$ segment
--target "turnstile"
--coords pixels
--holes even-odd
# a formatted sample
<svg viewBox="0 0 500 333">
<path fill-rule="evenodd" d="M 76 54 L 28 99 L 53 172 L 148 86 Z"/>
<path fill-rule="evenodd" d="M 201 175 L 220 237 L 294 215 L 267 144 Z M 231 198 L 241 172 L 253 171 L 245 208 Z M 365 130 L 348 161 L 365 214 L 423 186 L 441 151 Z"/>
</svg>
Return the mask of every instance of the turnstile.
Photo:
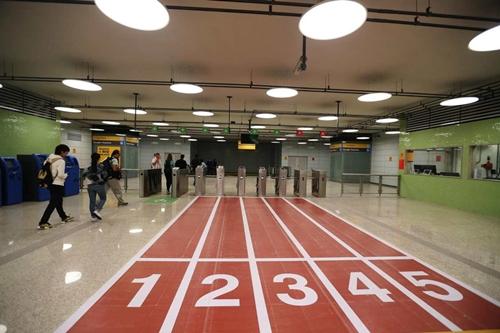
<svg viewBox="0 0 500 333">
<path fill-rule="evenodd" d="M 171 196 L 175 198 L 179 197 L 188 192 L 188 170 L 186 169 L 181 169 L 175 166 L 172 170 L 172 189 Z"/>
<path fill-rule="evenodd" d="M 224 194 L 224 166 L 218 166 L 216 170 L 216 195 L 219 196 L 223 196 Z"/>
<path fill-rule="evenodd" d="M 265 167 L 260 167 L 258 171 L 257 184 L 257 196 L 266 196 L 266 186 L 267 176 L 267 172 Z"/>
<path fill-rule="evenodd" d="M 206 186 L 205 173 L 204 175 L 205 168 L 201 165 L 200 165 L 196 167 L 195 172 L 195 195 L 199 196 L 201 195 L 205 195 L 206 191 Z"/>
<path fill-rule="evenodd" d="M 307 195 L 307 171 L 305 170 L 294 170 L 294 195 L 297 196 L 302 197 L 306 197 Z"/>
<path fill-rule="evenodd" d="M 162 169 L 147 169 L 145 170 L 140 170 L 138 175 L 139 179 L 139 197 L 143 198 L 157 193 L 161 193 L 162 189 Z"/>
<path fill-rule="evenodd" d="M 327 182 L 326 171 L 316 170 L 312 170 L 312 195 L 318 197 L 326 197 L 326 186 Z"/>
<path fill-rule="evenodd" d="M 246 173 L 246 167 L 244 166 L 239 166 L 238 169 L 237 188 L 237 192 L 238 196 L 243 196 L 245 195 L 245 191 Z"/>
<path fill-rule="evenodd" d="M 23 190 L 22 171 L 21 166 L 16 158 L 12 157 L 0 157 L 0 167 L 2 170 L 2 189 L 1 187 L 2 195 L 2 205 L 10 205 L 20 203 L 23 201 Z"/>
<path fill-rule="evenodd" d="M 276 179 L 275 194 L 279 196 L 286 196 L 287 192 L 287 183 L 288 169 L 283 167 L 279 169 L 279 171 L 278 175 Z"/>
</svg>

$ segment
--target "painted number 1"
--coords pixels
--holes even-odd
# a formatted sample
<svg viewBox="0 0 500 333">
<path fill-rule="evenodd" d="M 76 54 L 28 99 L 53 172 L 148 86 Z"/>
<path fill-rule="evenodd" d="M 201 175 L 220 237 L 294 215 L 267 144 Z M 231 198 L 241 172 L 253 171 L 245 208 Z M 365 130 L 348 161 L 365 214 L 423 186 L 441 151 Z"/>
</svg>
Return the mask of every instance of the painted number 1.
<svg viewBox="0 0 500 333">
<path fill-rule="evenodd" d="M 141 307 L 147 297 L 161 276 L 161 274 L 153 274 L 148 277 L 144 278 L 138 278 L 133 280 L 132 283 L 141 283 L 143 284 L 139 290 L 134 297 L 126 307 Z"/>
</svg>

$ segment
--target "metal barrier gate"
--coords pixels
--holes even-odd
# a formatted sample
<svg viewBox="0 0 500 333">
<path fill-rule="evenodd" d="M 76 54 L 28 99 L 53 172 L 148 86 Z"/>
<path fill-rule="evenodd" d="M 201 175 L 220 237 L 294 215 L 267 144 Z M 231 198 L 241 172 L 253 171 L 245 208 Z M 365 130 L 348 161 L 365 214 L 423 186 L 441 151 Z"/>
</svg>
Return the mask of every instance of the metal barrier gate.
<svg viewBox="0 0 500 333">
<path fill-rule="evenodd" d="M 162 183 L 161 185 L 162 177 L 162 169 L 149 169 L 147 170 L 139 170 L 139 197 L 144 198 L 142 197 L 147 197 L 154 194 L 162 192 Z"/>
<path fill-rule="evenodd" d="M 326 197 L 326 188 L 327 182 L 326 171 L 316 170 L 312 170 L 312 195 L 318 197 Z"/>
<path fill-rule="evenodd" d="M 206 184 L 205 173 L 204 175 L 205 168 L 200 165 L 196 167 L 195 172 L 195 195 L 199 196 L 201 195 L 205 195 L 206 191 Z"/>
<path fill-rule="evenodd" d="M 245 196 L 245 192 L 246 172 L 246 167 L 244 166 L 239 166 L 238 169 L 237 188 L 237 195 L 240 196 Z"/>
<path fill-rule="evenodd" d="M 307 171 L 305 170 L 294 170 L 294 195 L 297 196 L 302 197 L 306 197 L 307 195 Z"/>
<path fill-rule="evenodd" d="M 260 167 L 258 171 L 257 184 L 257 196 L 266 196 L 266 186 L 267 176 L 267 172 L 265 167 Z"/>
<path fill-rule="evenodd" d="M 224 194 L 224 167 L 222 166 L 218 166 L 216 170 L 216 195 L 219 196 L 223 196 Z"/>
<path fill-rule="evenodd" d="M 173 198 L 179 197 L 188 192 L 188 170 L 186 169 L 181 169 L 175 166 L 172 170 L 172 194 L 171 194 Z"/>
<path fill-rule="evenodd" d="M 275 194 L 279 196 L 286 196 L 287 192 L 287 186 L 288 168 L 283 167 L 279 169 L 279 173 L 277 178 L 276 179 L 275 190 Z"/>
</svg>

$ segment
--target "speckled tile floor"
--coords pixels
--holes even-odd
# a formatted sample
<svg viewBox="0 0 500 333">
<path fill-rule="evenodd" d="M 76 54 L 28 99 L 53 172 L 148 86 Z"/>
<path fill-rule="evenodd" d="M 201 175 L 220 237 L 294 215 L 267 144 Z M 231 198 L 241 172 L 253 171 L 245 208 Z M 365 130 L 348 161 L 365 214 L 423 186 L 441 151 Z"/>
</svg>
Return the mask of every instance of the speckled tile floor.
<svg viewBox="0 0 500 333">
<path fill-rule="evenodd" d="M 52 332 L 131 258 L 192 199 L 193 186 L 188 194 L 171 204 L 151 204 L 138 197 L 137 186 L 131 181 L 131 189 L 125 196 L 129 202 L 128 206 L 118 208 L 112 193 L 108 193 L 109 200 L 103 211 L 104 221 L 97 223 L 90 222 L 87 210 L 88 198 L 86 193 L 65 199 L 64 205 L 67 212 L 77 217 L 77 221 L 63 225 L 58 223 L 57 215 L 53 214 L 54 229 L 37 232 L 36 225 L 47 203 L 30 203 L 0 208 L 0 325 L 4 325 L 8 332 Z M 381 197 L 370 195 L 362 197 L 352 194 L 339 197 L 340 185 L 329 181 L 327 189 L 328 198 L 309 198 L 315 202 L 390 243 L 481 291 L 500 300 L 500 218 L 488 217 L 436 205 L 398 198 L 391 194 Z M 226 195 L 236 195 L 235 177 L 226 177 Z M 247 177 L 247 195 L 255 194 L 255 177 Z M 207 195 L 215 195 L 215 179 L 209 178 L 207 182 Z M 268 192 L 274 191 L 274 181 L 268 180 Z M 288 182 L 288 194 L 292 192 L 292 181 Z M 376 188 L 371 186 L 366 189 L 372 193 Z M 391 188 L 386 188 L 390 193 L 395 191 Z M 357 190 L 354 185 L 349 191 Z"/>
</svg>

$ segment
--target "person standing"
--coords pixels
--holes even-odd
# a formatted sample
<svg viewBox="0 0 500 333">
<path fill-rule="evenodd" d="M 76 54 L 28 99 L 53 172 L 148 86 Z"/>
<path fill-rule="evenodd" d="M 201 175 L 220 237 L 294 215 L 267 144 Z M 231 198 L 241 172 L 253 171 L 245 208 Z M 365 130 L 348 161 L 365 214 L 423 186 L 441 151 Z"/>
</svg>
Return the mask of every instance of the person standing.
<svg viewBox="0 0 500 333">
<path fill-rule="evenodd" d="M 160 152 L 159 154 L 158 152 L 154 154 L 151 164 L 151 168 L 154 169 L 161 169 L 161 163 Z"/>
<path fill-rule="evenodd" d="M 167 186 L 167 194 L 170 194 L 171 192 L 172 180 L 172 169 L 174 166 L 174 164 L 172 154 L 168 153 L 167 158 L 164 165 L 164 173 L 166 178 Z"/>
<path fill-rule="evenodd" d="M 175 167 L 178 167 L 180 169 L 187 169 L 187 163 L 184 159 L 185 155 L 183 154 L 181 154 L 180 157 L 180 159 L 175 162 Z"/>
<path fill-rule="evenodd" d="M 91 156 L 91 166 L 83 173 L 82 177 L 85 177 L 91 181 L 87 189 L 89 197 L 89 208 L 91 216 L 91 221 L 102 220 L 102 216 L 100 212 L 105 204 L 107 196 L 106 193 L 106 188 L 105 186 L 108 175 L 104 168 L 103 164 L 99 163 L 100 158 L 100 154 L 94 152 Z M 99 202 L 96 201 L 98 195 L 99 197 Z"/>
<path fill-rule="evenodd" d="M 63 208 L 64 185 L 67 175 L 65 172 L 65 159 L 70 150 L 67 145 L 61 144 L 56 147 L 54 154 L 50 154 L 46 161 L 45 160 L 44 165 L 48 163 L 50 164 L 50 173 L 52 176 L 52 183 L 48 184 L 48 189 L 50 193 L 50 200 L 38 225 L 38 229 L 45 230 L 53 227 L 49 222 L 50 217 L 55 208 L 63 223 L 72 222 L 74 218 L 66 214 Z"/>
<path fill-rule="evenodd" d="M 492 174 L 491 170 L 493 169 L 493 163 L 492 165 L 490 156 L 487 156 L 487 160 L 485 164 L 481 165 L 485 170 L 486 172 L 486 178 L 491 178 L 491 174 Z"/>
<path fill-rule="evenodd" d="M 108 190 L 110 187 L 112 191 L 118 201 L 118 206 L 124 206 L 129 204 L 124 201 L 123 197 L 120 183 L 121 175 L 121 170 L 119 161 L 120 155 L 120 150 L 114 150 L 109 158 L 104 161 L 105 169 L 110 170 L 110 177 L 106 184 Z"/>
</svg>

